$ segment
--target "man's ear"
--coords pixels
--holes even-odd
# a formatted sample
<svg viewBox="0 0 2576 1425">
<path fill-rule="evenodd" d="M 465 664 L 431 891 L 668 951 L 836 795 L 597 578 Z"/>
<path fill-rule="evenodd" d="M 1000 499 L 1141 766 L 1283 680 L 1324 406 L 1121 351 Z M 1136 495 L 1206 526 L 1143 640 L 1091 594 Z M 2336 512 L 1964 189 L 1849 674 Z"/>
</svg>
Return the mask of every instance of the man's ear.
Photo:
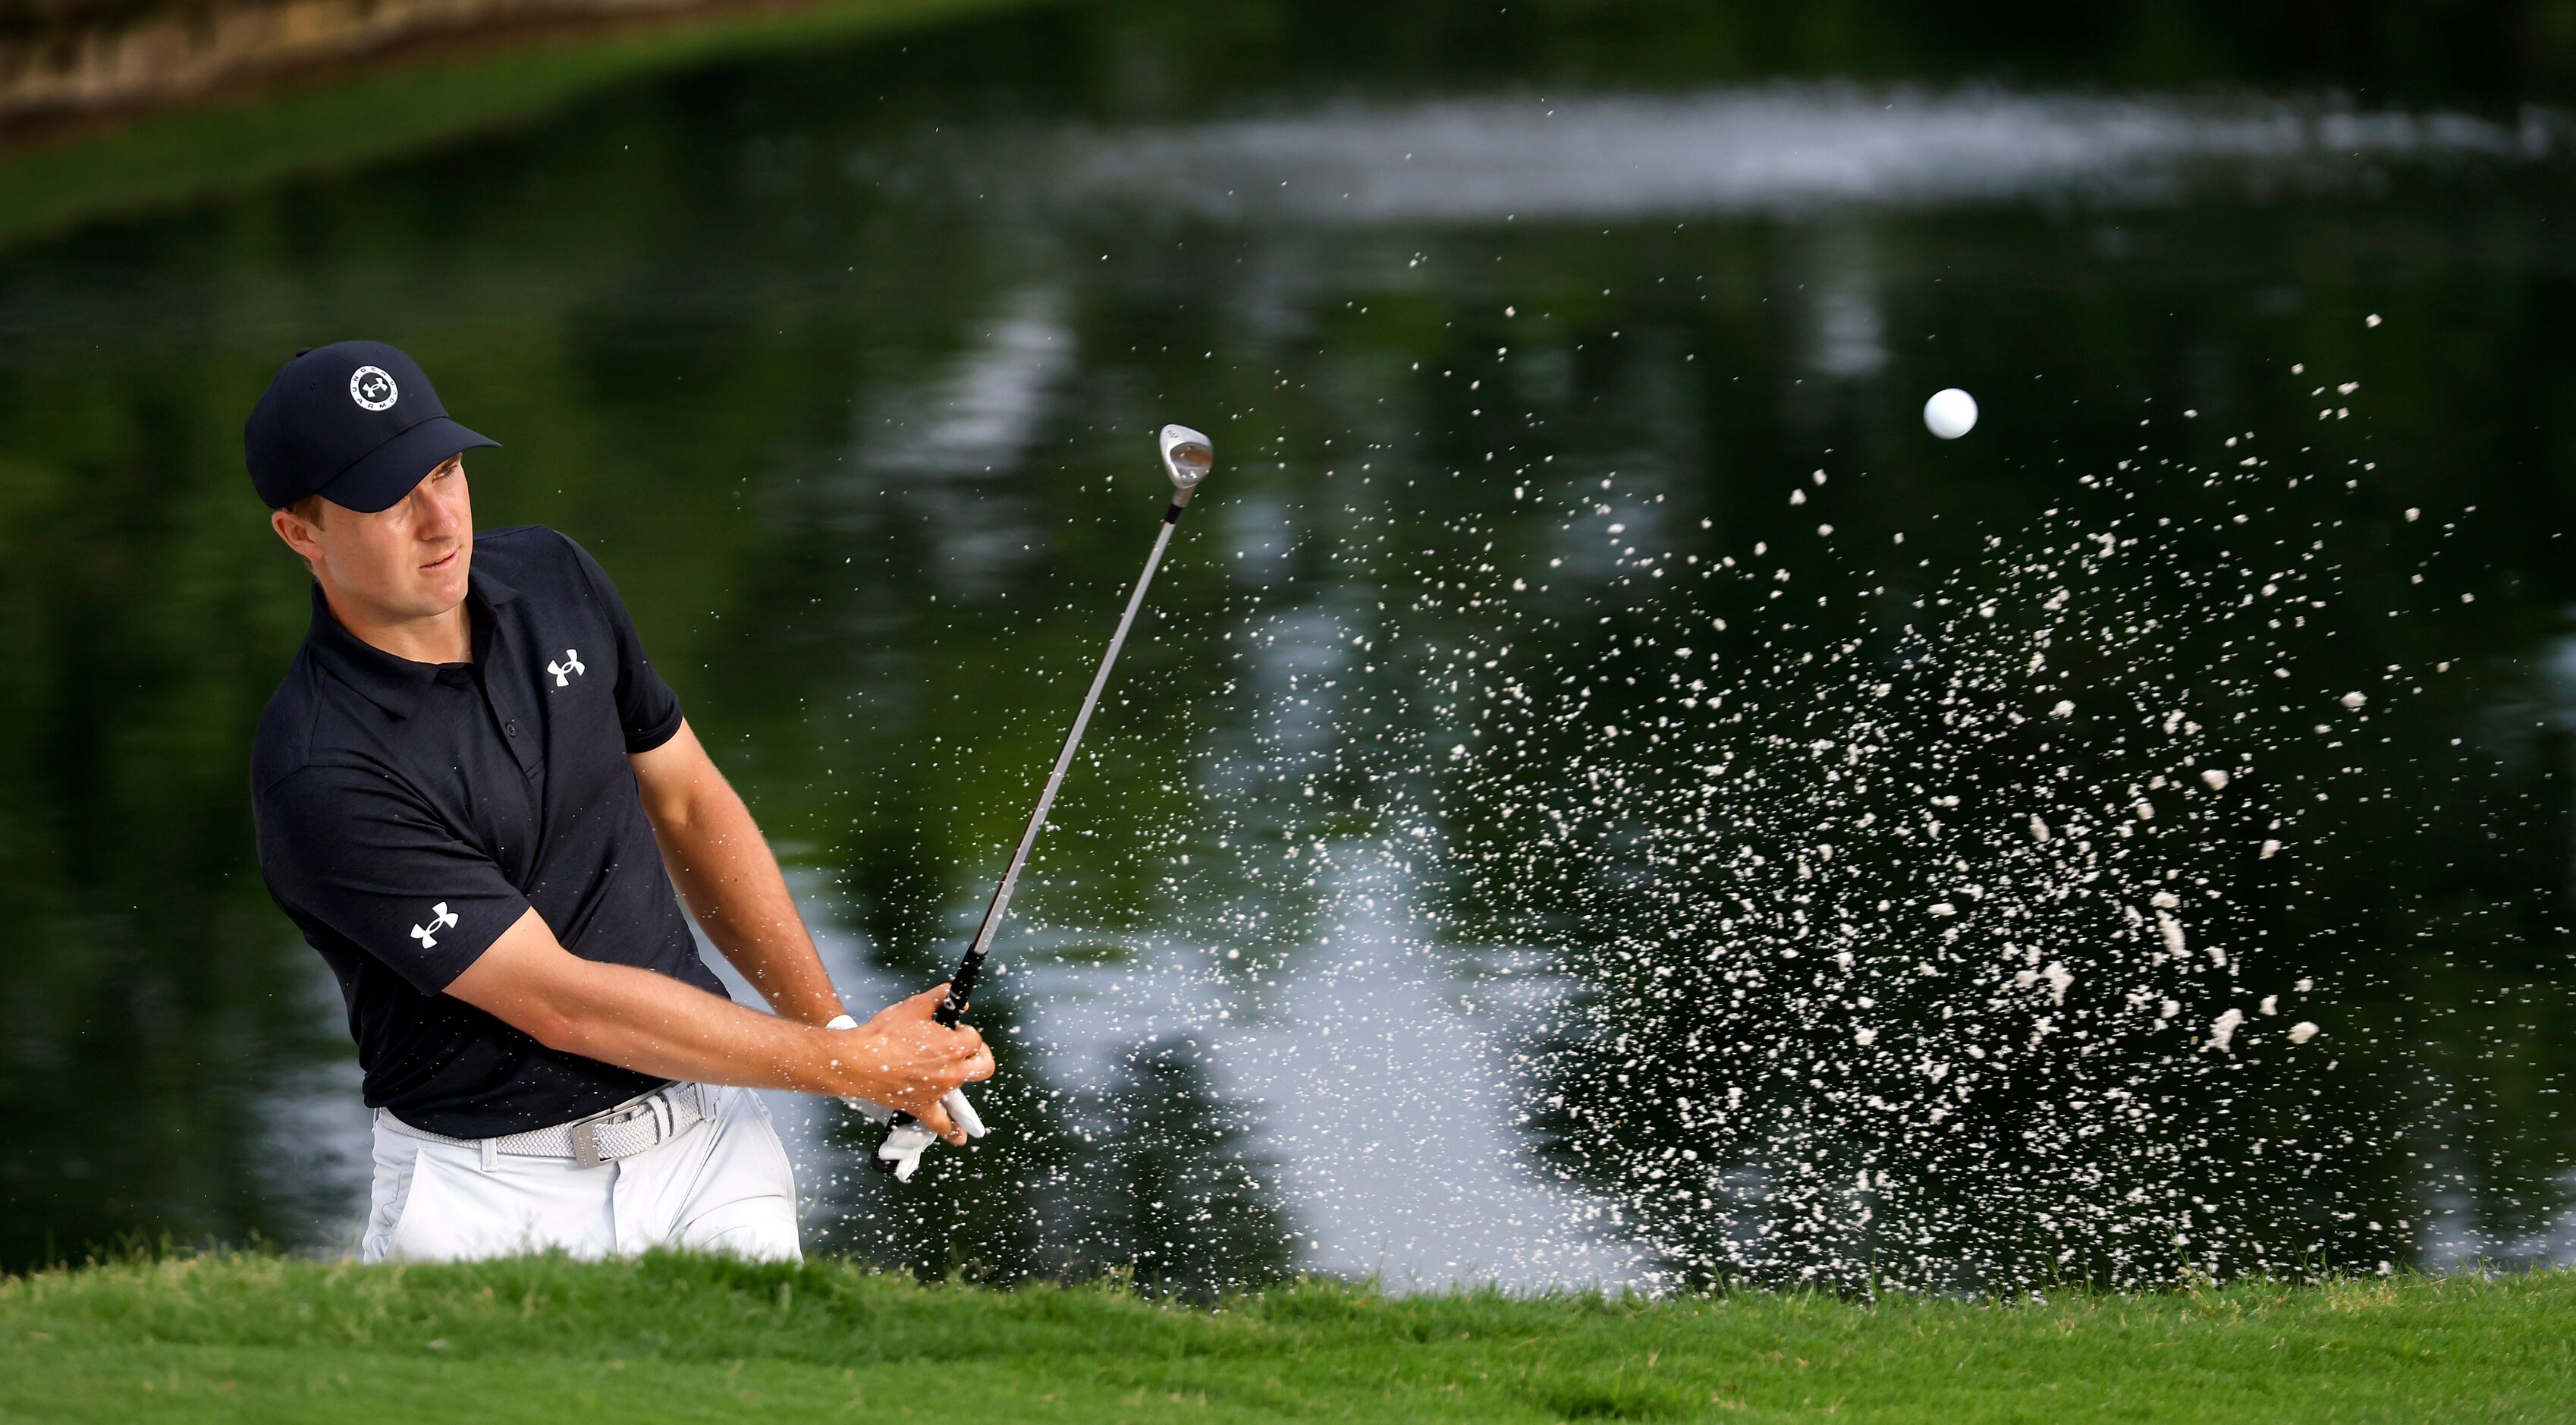
<svg viewBox="0 0 2576 1425">
<path fill-rule="evenodd" d="M 317 533 L 312 524 L 288 509 L 272 510 L 271 521 L 272 527 L 282 541 L 311 568 L 318 566 L 320 551 Z"/>
</svg>

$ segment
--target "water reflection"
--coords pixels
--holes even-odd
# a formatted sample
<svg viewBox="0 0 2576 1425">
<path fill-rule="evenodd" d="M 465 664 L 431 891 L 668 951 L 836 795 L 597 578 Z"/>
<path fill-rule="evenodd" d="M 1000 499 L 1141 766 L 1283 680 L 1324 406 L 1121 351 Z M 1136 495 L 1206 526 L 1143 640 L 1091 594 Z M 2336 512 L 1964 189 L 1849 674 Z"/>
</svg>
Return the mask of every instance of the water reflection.
<svg viewBox="0 0 2576 1425">
<path fill-rule="evenodd" d="M 1309 1229 L 1303 1265 L 1352 1276 L 1375 1275 L 1399 1288 L 1492 1282 L 1523 1288 L 1580 1283 L 1651 1288 L 1665 1279 L 1653 1244 L 1640 1241 L 1618 1205 L 1572 1189 L 1536 1162 L 1523 1131 L 1520 1048 L 1528 1035 L 1571 991 L 1548 951 L 1463 946 L 1422 938 L 1428 896 L 1397 859 L 1378 847 L 1323 841 L 1309 853 L 1330 868 L 1324 898 L 1330 919 L 1317 945 L 1270 994 L 1249 993 L 1251 1024 L 1225 1045 L 1226 1089 L 1258 1108 L 1267 1140 L 1284 1161 L 1271 1180 Z"/>
<path fill-rule="evenodd" d="M 970 929 L 1160 508 L 1149 437 L 1165 419 L 1208 428 L 1220 455 L 1023 889 L 979 1018 L 1001 1049 L 987 1141 L 901 1189 L 854 1166 L 864 1133 L 836 1112 L 788 1104 L 819 1243 L 928 1271 L 1103 1271 L 1197 1292 L 1315 1267 L 1418 1283 L 1862 1279 L 1873 1262 L 1923 1288 L 2570 1252 L 2566 1045 L 2541 1030 L 2570 1006 L 2559 447 L 2566 362 L 2555 129 L 2293 107 L 1801 89 L 1376 102 L 1277 95 L 1266 117 L 1131 123 L 1027 77 L 1008 123 L 933 77 L 989 58 L 993 30 L 733 65 L 602 98 L 517 136 L 22 249 L 0 259 L 0 568 L 18 659 L 1 695 L 0 840 L 25 932 L 2 977 L 0 1256 L 17 1263 L 138 1229 L 330 1244 L 354 1216 L 359 1112 L 336 1008 L 256 886 L 240 786 L 250 724 L 301 630 L 302 592 L 241 492 L 236 427 L 278 354 L 325 328 L 401 339 L 508 449 L 475 468 L 484 519 L 571 528 L 617 576 L 699 728 L 783 845 L 841 983 L 878 999 L 941 974 Z M 1974 439 L 1936 447 L 1913 413 L 1952 383 L 1987 407 Z M 2103 882 L 2053 860 L 2138 846 Z M 2163 819 L 2118 836 L 2133 780 Z M 2206 1045 L 2222 1007 L 2245 1015 L 2230 1053 Z M 2368 723 L 2323 700 L 2369 689 Z"/>
<path fill-rule="evenodd" d="M 1179 209 L 1228 222 L 1287 219 L 1338 224 L 1465 224 L 1692 215 L 1799 214 L 1843 206 L 1902 207 L 2025 200 L 2064 192 L 2126 203 L 2165 201 L 2216 176 L 2265 195 L 2312 186 L 2347 187 L 2368 165 L 2396 160 L 2539 159 L 2565 141 L 2558 120 L 2537 110 L 2513 127 L 2462 114 L 2388 114 L 2276 102 L 2093 98 L 1788 86 L 1671 97 L 1530 94 L 1381 107 L 1327 106 L 1318 112 L 1073 138 L 1049 164 L 1066 195 L 1112 194 L 1153 209 Z"/>
</svg>

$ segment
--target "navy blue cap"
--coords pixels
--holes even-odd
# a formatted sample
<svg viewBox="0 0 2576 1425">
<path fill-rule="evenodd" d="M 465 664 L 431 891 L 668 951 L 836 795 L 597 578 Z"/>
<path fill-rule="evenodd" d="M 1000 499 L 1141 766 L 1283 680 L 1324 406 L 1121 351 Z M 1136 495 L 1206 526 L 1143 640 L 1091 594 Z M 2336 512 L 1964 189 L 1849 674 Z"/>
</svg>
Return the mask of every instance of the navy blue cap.
<svg viewBox="0 0 2576 1425">
<path fill-rule="evenodd" d="M 499 445 L 449 418 L 423 371 L 399 349 L 380 342 L 347 341 L 302 351 L 280 370 L 249 416 L 244 433 L 246 462 L 259 496 L 274 510 L 316 494 L 353 511 L 376 512 L 397 503 L 430 471 L 464 449 Z"/>
</svg>

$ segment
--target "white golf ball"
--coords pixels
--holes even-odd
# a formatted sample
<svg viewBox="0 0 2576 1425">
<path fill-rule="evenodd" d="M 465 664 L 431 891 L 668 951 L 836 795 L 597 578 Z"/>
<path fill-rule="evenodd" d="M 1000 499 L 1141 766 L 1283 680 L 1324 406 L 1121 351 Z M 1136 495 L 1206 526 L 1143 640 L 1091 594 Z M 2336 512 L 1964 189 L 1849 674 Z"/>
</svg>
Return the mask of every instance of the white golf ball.
<svg viewBox="0 0 2576 1425">
<path fill-rule="evenodd" d="M 1936 393 L 1926 401 L 1923 411 L 1923 419 L 1930 432 L 1944 440 L 1956 439 L 1968 433 L 1974 426 L 1978 417 L 1977 403 L 1970 394 L 1960 388 L 1947 388 Z"/>
</svg>

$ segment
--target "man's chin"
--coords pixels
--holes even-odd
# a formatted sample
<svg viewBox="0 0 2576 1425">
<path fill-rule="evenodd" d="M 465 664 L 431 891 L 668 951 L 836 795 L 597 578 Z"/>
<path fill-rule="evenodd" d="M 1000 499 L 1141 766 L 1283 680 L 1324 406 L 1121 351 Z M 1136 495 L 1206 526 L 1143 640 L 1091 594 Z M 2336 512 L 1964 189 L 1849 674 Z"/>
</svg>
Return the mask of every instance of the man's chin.
<svg viewBox="0 0 2576 1425">
<path fill-rule="evenodd" d="M 435 570 L 417 586 L 414 604 L 417 613 L 424 616 L 443 615 L 464 601 L 469 587 L 469 577 L 462 561 Z"/>
</svg>

